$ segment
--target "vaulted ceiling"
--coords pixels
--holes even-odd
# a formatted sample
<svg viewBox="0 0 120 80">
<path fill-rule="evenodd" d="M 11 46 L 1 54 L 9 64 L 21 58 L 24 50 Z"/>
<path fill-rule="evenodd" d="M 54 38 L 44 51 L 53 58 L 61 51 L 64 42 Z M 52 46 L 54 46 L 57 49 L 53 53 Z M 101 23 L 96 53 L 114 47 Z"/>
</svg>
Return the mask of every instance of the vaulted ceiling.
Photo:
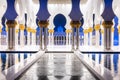
<svg viewBox="0 0 120 80">
<path fill-rule="evenodd" d="M 71 2 L 71 0 L 49 0 L 47 1 L 51 4 L 70 4 Z"/>
</svg>

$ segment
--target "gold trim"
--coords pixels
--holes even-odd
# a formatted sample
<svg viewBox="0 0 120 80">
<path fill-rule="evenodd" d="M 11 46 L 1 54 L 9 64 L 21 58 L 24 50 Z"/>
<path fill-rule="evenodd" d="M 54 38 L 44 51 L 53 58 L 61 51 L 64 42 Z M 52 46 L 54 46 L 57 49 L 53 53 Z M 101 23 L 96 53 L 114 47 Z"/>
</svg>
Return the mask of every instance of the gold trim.
<svg viewBox="0 0 120 80">
<path fill-rule="evenodd" d="M 94 29 L 97 30 L 101 29 L 100 28 L 100 24 L 96 24 L 98 25 L 95 25 Z"/>
<path fill-rule="evenodd" d="M 111 21 L 104 21 L 102 24 L 104 28 L 111 28 L 113 24 L 113 22 Z"/>
<path fill-rule="evenodd" d="M 93 30 L 93 28 L 91 26 L 88 30 L 88 32 L 92 32 Z"/>
<path fill-rule="evenodd" d="M 113 28 L 112 26 L 111 31 L 114 32 L 114 27 Z"/>
<path fill-rule="evenodd" d="M 25 26 L 23 24 L 19 24 L 19 26 L 20 30 L 24 30 L 25 28 Z"/>
<path fill-rule="evenodd" d="M 31 32 L 31 27 L 27 27 L 26 30 L 29 32 Z"/>
<path fill-rule="evenodd" d="M 47 28 L 49 24 L 49 22 L 47 21 L 39 21 L 38 23 L 39 27 Z"/>
<path fill-rule="evenodd" d="M 70 24 L 72 27 L 73 28 L 79 28 L 81 26 L 81 22 L 79 21 L 71 21 Z"/>
<path fill-rule="evenodd" d="M 2 31 L 2 29 L 0 29 L 0 34 Z"/>
<path fill-rule="evenodd" d="M 104 30 L 102 28 L 100 32 L 103 34 L 104 32 Z"/>
<path fill-rule="evenodd" d="M 49 29 L 48 32 L 50 33 L 54 33 L 54 30 L 53 29 Z"/>
<path fill-rule="evenodd" d="M 88 33 L 88 29 L 86 29 L 83 31 L 85 35 L 86 34 Z"/>
<path fill-rule="evenodd" d="M 71 29 L 67 29 L 66 32 L 67 33 L 71 33 L 73 31 Z"/>
<path fill-rule="evenodd" d="M 19 31 L 19 29 L 16 29 L 16 33 L 20 32 Z"/>
<path fill-rule="evenodd" d="M 15 28 L 17 24 L 18 23 L 14 20 L 8 20 L 6 23 L 6 25 L 10 28 Z"/>
</svg>

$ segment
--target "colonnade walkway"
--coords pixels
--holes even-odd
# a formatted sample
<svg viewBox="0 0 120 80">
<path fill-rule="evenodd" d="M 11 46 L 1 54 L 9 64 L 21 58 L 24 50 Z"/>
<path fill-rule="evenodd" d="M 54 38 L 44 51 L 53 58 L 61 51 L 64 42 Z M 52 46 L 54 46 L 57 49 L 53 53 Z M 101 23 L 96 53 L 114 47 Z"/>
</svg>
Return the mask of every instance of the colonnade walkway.
<svg viewBox="0 0 120 80">
<path fill-rule="evenodd" d="M 27 70 L 15 80 L 100 80 L 92 74 L 82 63 L 76 55 L 72 53 L 45 53 L 44 55 Z"/>
</svg>

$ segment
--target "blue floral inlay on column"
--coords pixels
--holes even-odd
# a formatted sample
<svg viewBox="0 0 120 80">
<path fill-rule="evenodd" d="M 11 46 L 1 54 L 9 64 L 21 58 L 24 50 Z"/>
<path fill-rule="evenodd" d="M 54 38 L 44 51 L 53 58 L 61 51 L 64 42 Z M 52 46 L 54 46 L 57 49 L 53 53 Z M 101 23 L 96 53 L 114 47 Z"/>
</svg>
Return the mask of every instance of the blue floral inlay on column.
<svg viewBox="0 0 120 80">
<path fill-rule="evenodd" d="M 14 6 L 15 4 L 15 0 L 7 0 L 7 9 L 4 16 L 8 19 L 6 20 L 15 20 L 15 19 L 18 15 L 16 11 Z"/>
<path fill-rule="evenodd" d="M 47 6 L 48 0 L 39 0 L 40 6 L 39 10 L 37 14 L 37 18 L 41 21 L 49 20 L 48 19 L 50 16 L 50 12 L 49 14 Z"/>
<path fill-rule="evenodd" d="M 105 7 L 103 12 L 101 16 L 102 16 L 105 21 L 112 21 L 115 16 L 115 15 L 112 8 L 112 4 L 113 0 L 104 0 Z"/>
<path fill-rule="evenodd" d="M 79 4 L 80 4 L 80 0 L 71 0 L 72 2 L 72 9 L 69 15 L 71 19 L 71 20 L 76 21 L 78 21 L 83 18 L 81 17 L 83 16 L 81 12 Z"/>
</svg>

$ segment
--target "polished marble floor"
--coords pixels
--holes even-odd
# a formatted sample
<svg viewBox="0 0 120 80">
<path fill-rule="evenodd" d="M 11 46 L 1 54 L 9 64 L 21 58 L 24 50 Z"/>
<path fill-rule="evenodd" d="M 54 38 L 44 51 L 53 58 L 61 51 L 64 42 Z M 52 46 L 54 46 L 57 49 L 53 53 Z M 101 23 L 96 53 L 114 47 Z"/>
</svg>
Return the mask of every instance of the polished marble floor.
<svg viewBox="0 0 120 80">
<path fill-rule="evenodd" d="M 71 53 L 45 53 L 47 54 L 43 54 L 45 55 L 43 56 L 32 66 L 23 74 L 17 79 L 15 80 L 99 80 L 95 78 L 87 69 L 75 55 Z"/>
</svg>

